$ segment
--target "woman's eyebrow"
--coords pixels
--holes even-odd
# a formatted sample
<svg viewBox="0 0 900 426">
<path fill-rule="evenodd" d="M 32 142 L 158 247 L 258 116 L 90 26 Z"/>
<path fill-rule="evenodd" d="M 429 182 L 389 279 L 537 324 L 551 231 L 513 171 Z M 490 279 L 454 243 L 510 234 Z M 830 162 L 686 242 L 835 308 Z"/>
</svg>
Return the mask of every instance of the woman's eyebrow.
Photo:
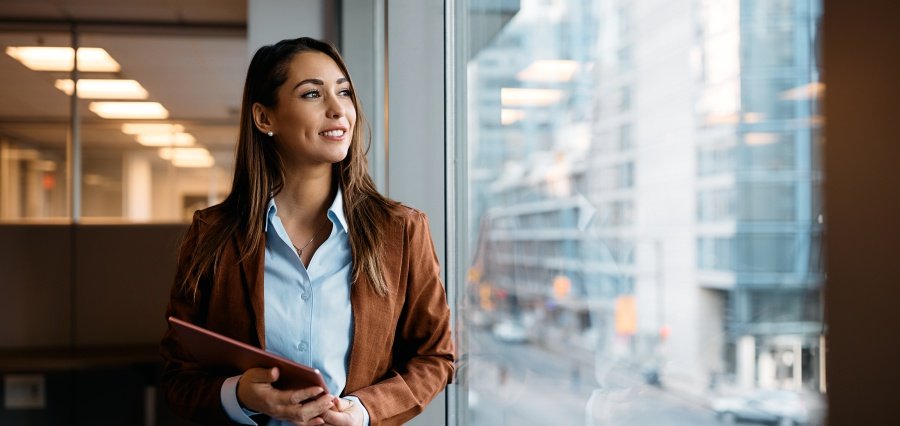
<svg viewBox="0 0 900 426">
<path fill-rule="evenodd" d="M 320 79 L 313 78 L 307 79 L 301 81 L 294 86 L 294 89 L 301 86 L 305 84 L 324 85 L 324 82 Z M 348 82 L 348 79 L 345 77 L 341 77 L 336 80 L 336 84 L 340 84 Z"/>
</svg>

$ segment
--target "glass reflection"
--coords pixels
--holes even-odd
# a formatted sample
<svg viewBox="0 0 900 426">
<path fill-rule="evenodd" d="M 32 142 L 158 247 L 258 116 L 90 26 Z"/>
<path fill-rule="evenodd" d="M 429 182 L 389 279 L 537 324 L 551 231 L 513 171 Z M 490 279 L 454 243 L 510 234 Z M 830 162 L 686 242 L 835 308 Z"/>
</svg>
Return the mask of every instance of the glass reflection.
<svg viewBox="0 0 900 426">
<path fill-rule="evenodd" d="M 515 1 L 470 2 L 465 44 L 472 50 L 467 66 L 469 181 L 469 271 L 466 279 L 468 351 L 462 371 L 468 384 L 469 424 L 711 425 L 729 421 L 824 424 L 821 293 L 820 146 L 822 85 L 816 48 L 822 6 L 816 1 L 783 0 L 729 1 L 524 0 Z"/>
<path fill-rule="evenodd" d="M 34 71 L 29 66 L 40 68 L 41 62 L 34 63 L 25 59 L 34 57 L 24 47 L 40 46 L 66 48 L 71 44 L 67 33 L 45 32 L 2 32 L 0 36 L 0 48 L 5 54 L 0 55 L 0 114 L 0 222 L 37 221 L 63 221 L 67 219 L 67 158 L 66 145 L 68 136 L 70 104 L 67 96 L 52 85 L 55 78 L 69 78 L 71 69 L 71 57 L 68 66 L 64 63 L 54 71 Z"/>
</svg>

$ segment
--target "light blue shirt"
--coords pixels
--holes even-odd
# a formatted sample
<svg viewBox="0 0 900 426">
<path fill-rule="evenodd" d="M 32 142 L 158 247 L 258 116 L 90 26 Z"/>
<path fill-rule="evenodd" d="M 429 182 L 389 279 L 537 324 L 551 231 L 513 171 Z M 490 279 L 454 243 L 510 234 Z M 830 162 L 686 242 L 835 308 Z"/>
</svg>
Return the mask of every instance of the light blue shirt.
<svg viewBox="0 0 900 426">
<path fill-rule="evenodd" d="M 274 197 L 268 204 L 265 228 L 266 238 L 264 271 L 265 335 L 267 351 L 320 370 L 331 394 L 340 396 L 346 383 L 346 375 L 353 332 L 353 323 L 350 295 L 352 271 L 352 258 L 343 206 L 342 194 L 339 189 L 326 215 L 333 225 L 330 235 L 314 254 L 308 266 L 304 266 L 278 215 Z M 249 416 L 256 414 L 240 407 L 237 400 L 236 389 L 239 375 L 226 380 L 221 391 L 222 404 L 230 418 L 237 423 L 257 425 Z M 344 397 L 363 407 L 366 426 L 370 423 L 368 413 L 355 396 Z M 280 425 L 284 423 L 273 419 L 268 425 Z"/>
</svg>

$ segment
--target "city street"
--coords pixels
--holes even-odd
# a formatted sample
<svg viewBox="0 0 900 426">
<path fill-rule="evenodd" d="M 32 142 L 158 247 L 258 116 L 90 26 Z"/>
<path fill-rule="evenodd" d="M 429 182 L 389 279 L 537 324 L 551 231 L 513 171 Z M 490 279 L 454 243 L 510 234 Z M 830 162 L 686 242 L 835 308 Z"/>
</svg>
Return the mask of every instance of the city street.
<svg viewBox="0 0 900 426">
<path fill-rule="evenodd" d="M 522 425 L 602 425 L 628 426 L 635 425 L 710 426 L 719 424 L 711 410 L 689 401 L 680 399 L 664 390 L 641 383 L 638 376 L 614 367 L 600 374 L 600 387 L 592 366 L 576 364 L 572 359 L 530 344 L 506 344 L 498 341 L 488 332 L 473 330 L 470 336 L 470 354 L 467 371 L 470 388 L 470 421 L 472 425 L 485 426 Z"/>
</svg>

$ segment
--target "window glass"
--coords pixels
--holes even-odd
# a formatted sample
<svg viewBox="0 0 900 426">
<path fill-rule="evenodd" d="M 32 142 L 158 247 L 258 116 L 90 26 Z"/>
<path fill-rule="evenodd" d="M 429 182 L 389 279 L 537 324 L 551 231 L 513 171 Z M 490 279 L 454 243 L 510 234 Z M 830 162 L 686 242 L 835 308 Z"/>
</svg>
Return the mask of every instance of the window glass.
<svg viewBox="0 0 900 426">
<path fill-rule="evenodd" d="M 790 222 L 794 219 L 797 209 L 797 196 L 794 182 L 780 183 L 763 182 L 752 182 L 739 185 L 737 192 L 741 195 L 739 214 L 741 220 L 749 222 L 758 221 L 767 221 Z"/>
<path fill-rule="evenodd" d="M 79 39 L 82 45 L 104 47 L 122 66 L 114 78 L 136 81 L 146 93 L 139 99 L 79 99 L 83 145 L 82 210 L 84 220 L 107 222 L 189 221 L 193 211 L 221 201 L 230 188 L 233 165 L 233 148 L 238 136 L 239 103 L 246 64 L 246 40 L 242 37 L 133 35 L 86 33 Z M 156 103 L 166 112 L 159 116 L 141 118 L 137 114 L 131 117 L 105 116 L 97 108 L 98 102 L 136 101 Z M 108 77 L 103 75 L 82 75 L 82 78 Z M 124 106 L 118 106 L 118 113 L 127 113 Z"/>
<path fill-rule="evenodd" d="M 54 87 L 55 80 L 69 78 L 72 69 L 69 34 L 64 32 L 1 32 L 0 37 L 0 77 L 0 171 L 0 222 L 64 220 L 68 217 L 67 180 L 67 145 L 70 111 L 69 97 Z"/>
<path fill-rule="evenodd" d="M 822 304 L 821 130 L 824 124 L 818 109 L 824 93 L 817 52 L 821 4 L 804 0 L 572 0 L 468 1 L 455 36 L 457 46 L 470 46 L 457 86 L 466 88 L 466 196 L 468 241 L 458 245 L 468 269 L 463 287 L 460 382 L 468 392 L 459 416 L 469 424 L 716 425 L 725 420 L 825 424 Z"/>
<path fill-rule="evenodd" d="M 4 32 L 0 37 L 4 53 L 0 63 L 0 157 L 0 221 L 43 220 L 70 220 L 72 199 L 81 208 L 77 220 L 88 222 L 188 222 L 193 211 L 221 201 L 230 187 L 240 99 L 247 59 L 245 35 L 159 31 L 167 35 L 149 35 L 153 30 L 144 30 L 148 35 L 110 31 L 100 33 L 78 32 L 77 114 L 73 113 L 72 39 L 69 32 Z M 67 142 L 75 137 L 79 141 L 77 178 L 80 188 L 68 188 Z M 151 108 L 147 115 L 131 108 Z"/>
</svg>

